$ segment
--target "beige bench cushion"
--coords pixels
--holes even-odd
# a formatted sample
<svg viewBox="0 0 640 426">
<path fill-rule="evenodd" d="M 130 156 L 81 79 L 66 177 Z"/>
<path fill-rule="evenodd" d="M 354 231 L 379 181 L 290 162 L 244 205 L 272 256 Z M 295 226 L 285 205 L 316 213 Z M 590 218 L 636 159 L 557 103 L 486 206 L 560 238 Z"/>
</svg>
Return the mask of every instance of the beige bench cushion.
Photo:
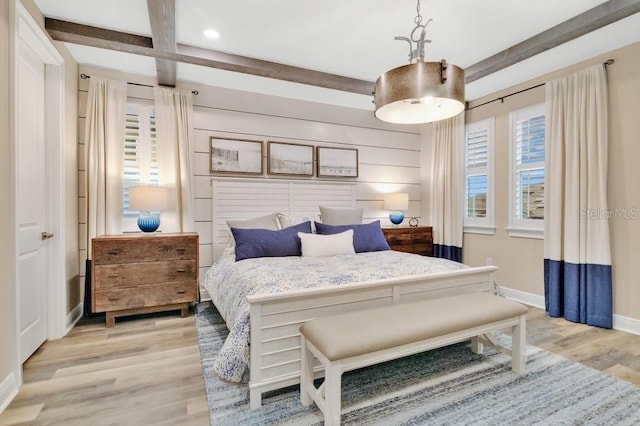
<svg viewBox="0 0 640 426">
<path fill-rule="evenodd" d="M 305 337 L 331 361 L 338 360 L 386 349 L 468 329 L 478 326 L 515 317 L 527 313 L 528 309 L 519 303 L 486 293 L 472 293 L 448 297 L 394 305 L 314 319 L 305 323 L 300 330 Z"/>
</svg>

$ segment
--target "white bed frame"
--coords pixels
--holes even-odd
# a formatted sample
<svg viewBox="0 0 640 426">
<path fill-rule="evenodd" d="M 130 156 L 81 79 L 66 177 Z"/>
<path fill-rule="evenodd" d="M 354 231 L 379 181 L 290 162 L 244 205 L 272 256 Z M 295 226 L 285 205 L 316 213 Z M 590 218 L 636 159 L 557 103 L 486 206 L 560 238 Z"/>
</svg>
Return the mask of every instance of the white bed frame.
<svg viewBox="0 0 640 426">
<path fill-rule="evenodd" d="M 442 297 L 467 292 L 492 291 L 495 266 L 485 266 L 431 275 L 401 277 L 379 281 L 362 282 L 329 288 L 308 289 L 276 294 L 258 294 L 249 296 L 250 312 L 250 407 L 255 408 L 260 407 L 263 393 L 300 383 L 301 344 L 299 326 L 306 321 L 318 317 L 343 312 L 417 300 Z M 214 259 L 228 243 L 229 233 L 226 226 L 227 219 L 250 218 L 274 212 L 286 213 L 296 216 L 316 217 L 318 213 L 317 206 L 322 205 L 347 208 L 355 206 L 356 183 L 312 180 L 302 181 L 288 181 L 277 179 L 233 179 L 217 178 L 212 180 L 213 194 L 213 231 Z"/>
</svg>

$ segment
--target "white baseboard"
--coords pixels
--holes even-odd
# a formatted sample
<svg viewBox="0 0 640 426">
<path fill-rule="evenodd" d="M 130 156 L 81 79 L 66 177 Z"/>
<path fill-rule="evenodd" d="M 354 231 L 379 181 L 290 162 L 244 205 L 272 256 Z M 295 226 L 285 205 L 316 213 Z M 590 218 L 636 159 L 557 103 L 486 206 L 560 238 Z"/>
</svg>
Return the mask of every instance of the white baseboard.
<svg viewBox="0 0 640 426">
<path fill-rule="evenodd" d="M 613 328 L 617 330 L 624 331 L 633 334 L 640 335 L 640 320 L 632 318 L 613 314 Z"/>
<path fill-rule="evenodd" d="M 82 301 L 69 313 L 67 315 L 66 321 L 66 325 L 67 329 L 66 330 L 65 335 L 70 331 L 81 318 L 83 314 L 84 310 L 84 305 Z"/>
<path fill-rule="evenodd" d="M 12 371 L 0 384 L 0 413 L 2 413 L 16 396 L 18 392 L 18 387 L 16 382 L 14 373 Z"/>
<path fill-rule="evenodd" d="M 508 298 L 522 303 L 528 305 L 536 307 L 541 309 L 545 309 L 545 303 L 544 296 L 540 296 L 525 292 L 504 287 L 498 287 L 499 293 Z M 622 331 L 637 335 L 640 335 L 640 319 L 636 319 L 615 314 L 613 316 L 613 329 Z"/>
<path fill-rule="evenodd" d="M 518 290 L 508 288 L 499 286 L 498 288 L 500 294 L 510 299 L 532 306 L 542 309 L 545 309 L 545 303 L 544 296 L 540 296 Z"/>
</svg>

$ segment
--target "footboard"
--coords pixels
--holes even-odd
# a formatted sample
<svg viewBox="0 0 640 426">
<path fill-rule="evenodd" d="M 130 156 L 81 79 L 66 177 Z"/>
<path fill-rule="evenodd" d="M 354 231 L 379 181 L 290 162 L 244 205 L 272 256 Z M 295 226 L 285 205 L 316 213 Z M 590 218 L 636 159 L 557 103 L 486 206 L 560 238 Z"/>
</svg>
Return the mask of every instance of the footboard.
<svg viewBox="0 0 640 426">
<path fill-rule="evenodd" d="M 250 402 L 252 408 L 260 407 L 263 392 L 300 383 L 301 342 L 299 331 L 300 325 L 310 319 L 344 312 L 424 299 L 429 299 L 471 292 L 491 291 L 493 287 L 493 274 L 498 268 L 494 266 L 486 266 L 430 275 L 401 277 L 373 282 L 363 282 L 328 288 L 309 289 L 279 294 L 249 295 L 251 336 L 250 345 Z"/>
</svg>

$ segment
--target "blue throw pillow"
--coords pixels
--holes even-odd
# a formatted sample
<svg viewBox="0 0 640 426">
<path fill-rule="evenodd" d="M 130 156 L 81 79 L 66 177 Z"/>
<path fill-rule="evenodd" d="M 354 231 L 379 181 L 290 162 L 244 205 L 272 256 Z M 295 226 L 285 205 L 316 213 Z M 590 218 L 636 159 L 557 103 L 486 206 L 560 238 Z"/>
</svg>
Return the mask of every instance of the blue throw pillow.
<svg viewBox="0 0 640 426">
<path fill-rule="evenodd" d="M 331 225 L 315 222 L 315 226 L 318 234 L 335 234 L 343 232 L 350 229 L 354 230 L 353 241 L 356 253 L 376 251 L 391 250 L 381 230 L 380 221 L 375 221 L 367 224 L 339 225 Z"/>
<path fill-rule="evenodd" d="M 236 245 L 235 249 L 236 261 L 252 258 L 267 257 L 301 256 L 301 243 L 300 239 L 297 235 L 298 232 L 311 233 L 311 223 L 308 221 L 284 229 L 275 231 L 264 229 L 243 229 L 231 227 L 231 231 L 234 237 Z"/>
</svg>

